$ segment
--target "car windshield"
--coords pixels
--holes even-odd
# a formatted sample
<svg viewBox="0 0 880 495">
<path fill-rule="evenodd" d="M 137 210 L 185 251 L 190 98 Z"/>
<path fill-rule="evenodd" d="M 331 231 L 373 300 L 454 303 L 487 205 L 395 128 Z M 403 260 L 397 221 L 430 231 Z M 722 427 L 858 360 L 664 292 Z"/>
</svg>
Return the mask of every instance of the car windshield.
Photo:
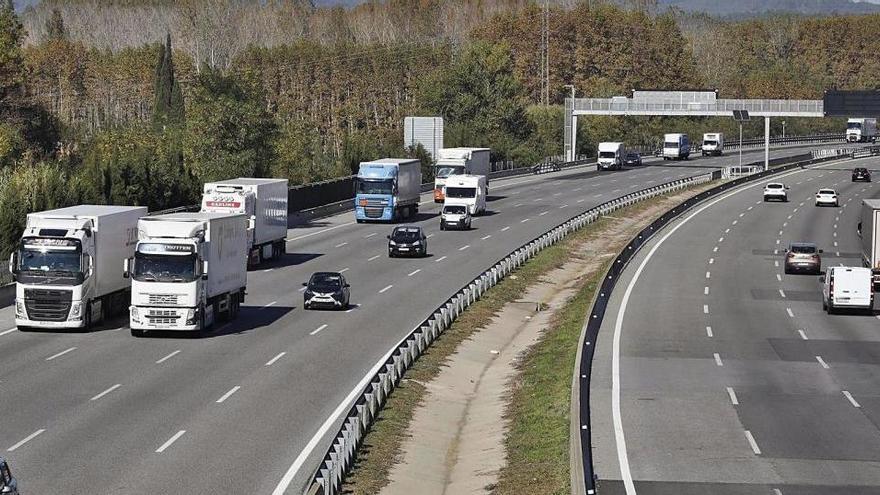
<svg viewBox="0 0 880 495">
<path fill-rule="evenodd" d="M 466 210 L 465 206 L 459 205 L 451 205 L 444 207 L 443 211 L 447 214 L 465 214 Z"/>
<path fill-rule="evenodd" d="M 818 194 L 831 195 L 832 195 L 836 194 L 834 190 L 826 189 L 821 189 L 823 190 L 819 190 Z"/>
<path fill-rule="evenodd" d="M 144 282 L 174 282 L 178 283 L 194 281 L 197 275 L 196 268 L 196 254 L 177 255 L 167 254 L 148 254 L 137 252 L 135 256 L 135 261 L 132 276 L 133 280 Z"/>
<path fill-rule="evenodd" d="M 717 141 L 713 140 L 706 140 L 705 142 L 704 140 L 704 145 L 714 146 L 717 145 Z"/>
<path fill-rule="evenodd" d="M 342 282 L 341 283 L 342 278 L 339 274 L 325 273 L 319 273 L 313 275 L 309 283 L 309 289 L 321 291 L 324 290 L 337 290 L 341 288 Z"/>
<path fill-rule="evenodd" d="M 393 180 L 367 180 L 359 179 L 357 182 L 357 192 L 360 194 L 369 194 L 388 195 L 393 193 Z"/>
<path fill-rule="evenodd" d="M 769 189 L 782 189 L 784 186 L 781 184 L 768 184 L 766 187 Z"/>
<path fill-rule="evenodd" d="M 791 253 L 802 254 L 814 254 L 818 251 L 814 245 L 793 245 L 789 248 Z"/>
<path fill-rule="evenodd" d="M 399 228 L 395 229 L 392 235 L 392 239 L 396 242 L 412 242 L 418 240 L 420 240 L 421 236 L 419 230 L 415 228 Z"/>
<path fill-rule="evenodd" d="M 455 198 L 476 198 L 476 188 L 458 187 L 446 187 L 446 197 Z"/>
<path fill-rule="evenodd" d="M 434 177 L 444 178 L 452 175 L 464 175 L 464 166 L 438 166 Z"/>
</svg>

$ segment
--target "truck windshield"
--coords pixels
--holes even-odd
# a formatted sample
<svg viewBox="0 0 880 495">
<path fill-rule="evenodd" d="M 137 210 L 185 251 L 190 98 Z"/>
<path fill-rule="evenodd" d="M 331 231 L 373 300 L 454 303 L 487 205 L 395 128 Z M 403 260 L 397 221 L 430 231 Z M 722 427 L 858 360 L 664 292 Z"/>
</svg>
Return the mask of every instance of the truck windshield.
<svg viewBox="0 0 880 495">
<path fill-rule="evenodd" d="M 43 247 L 35 249 L 30 245 L 22 245 L 19 258 L 20 260 L 19 271 L 55 272 L 76 273 L 81 272 L 82 258 L 79 248 L 75 247 L 67 248 L 63 250 L 56 248 L 54 249 Z"/>
<path fill-rule="evenodd" d="M 389 195 L 393 193 L 393 180 L 369 180 L 359 179 L 357 182 L 357 192 L 360 194 L 372 194 Z"/>
<path fill-rule="evenodd" d="M 717 141 L 713 140 L 707 140 L 705 141 L 704 142 L 704 146 L 715 146 L 718 144 Z"/>
<path fill-rule="evenodd" d="M 615 152 L 605 151 L 599 153 L 599 158 L 608 158 L 612 159 L 616 156 Z"/>
<path fill-rule="evenodd" d="M 196 280 L 196 254 L 184 255 L 148 254 L 137 252 L 135 256 L 135 261 L 132 276 L 135 280 L 143 282 L 190 282 Z"/>
<path fill-rule="evenodd" d="M 476 188 L 456 187 L 446 187 L 446 197 L 451 198 L 476 198 Z"/>
<path fill-rule="evenodd" d="M 463 166 L 438 166 L 434 177 L 443 178 L 447 177 L 451 175 L 464 175 L 465 171 Z"/>
<path fill-rule="evenodd" d="M 665 148 L 677 148 L 679 147 L 679 143 L 677 142 L 665 142 L 664 145 Z"/>
<path fill-rule="evenodd" d="M 849 130 L 860 130 L 862 126 L 860 122 L 849 122 L 847 128 Z"/>
</svg>

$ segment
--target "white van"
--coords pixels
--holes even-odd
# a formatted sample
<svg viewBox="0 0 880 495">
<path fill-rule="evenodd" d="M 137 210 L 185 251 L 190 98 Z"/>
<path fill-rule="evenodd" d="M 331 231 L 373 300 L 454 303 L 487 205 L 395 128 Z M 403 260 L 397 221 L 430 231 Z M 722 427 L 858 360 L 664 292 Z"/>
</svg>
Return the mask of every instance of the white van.
<svg viewBox="0 0 880 495">
<path fill-rule="evenodd" d="M 623 163 L 626 155 L 624 144 L 620 142 L 601 142 L 598 146 L 598 151 L 597 170 L 618 170 L 622 169 Z"/>
<path fill-rule="evenodd" d="M 871 268 L 835 266 L 827 268 L 823 281 L 823 308 L 830 314 L 839 309 L 850 309 L 873 310 L 874 297 L 872 277 L 872 272 Z"/>
<path fill-rule="evenodd" d="M 690 144 L 688 135 L 680 133 L 664 134 L 663 155 L 664 160 L 688 159 L 690 152 Z"/>
<path fill-rule="evenodd" d="M 444 187 L 444 205 L 463 205 L 468 208 L 468 212 L 472 215 L 478 215 L 485 211 L 487 206 L 486 202 L 488 193 L 487 178 L 483 175 L 452 175 L 447 178 Z"/>
<path fill-rule="evenodd" d="M 705 133 L 703 136 L 703 140 L 701 150 L 702 156 L 711 155 L 722 155 L 724 146 L 724 137 L 723 133 Z"/>
</svg>

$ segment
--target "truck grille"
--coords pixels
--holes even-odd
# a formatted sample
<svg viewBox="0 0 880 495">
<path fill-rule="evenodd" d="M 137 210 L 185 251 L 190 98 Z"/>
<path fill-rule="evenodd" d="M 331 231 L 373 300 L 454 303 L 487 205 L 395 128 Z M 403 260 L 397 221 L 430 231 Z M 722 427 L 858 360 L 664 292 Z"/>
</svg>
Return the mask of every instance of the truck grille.
<svg viewBox="0 0 880 495">
<path fill-rule="evenodd" d="M 57 322 L 66 321 L 70 311 L 72 299 L 72 291 L 47 289 L 25 289 L 25 307 L 29 318 L 35 321 L 53 321 Z"/>
<path fill-rule="evenodd" d="M 381 206 L 383 207 L 388 205 L 388 200 L 386 199 L 367 199 L 366 201 L 366 205 L 375 207 L 376 206 Z"/>
<path fill-rule="evenodd" d="M 384 211 L 384 207 L 365 207 L 364 210 L 365 215 L 369 218 L 382 218 Z"/>
<path fill-rule="evenodd" d="M 155 324 L 176 324 L 179 317 L 175 311 L 165 310 L 150 310 L 146 316 L 150 323 Z"/>
<path fill-rule="evenodd" d="M 178 295 L 172 294 L 148 294 L 148 303 L 151 305 L 169 305 L 173 306 L 178 304 Z"/>
</svg>

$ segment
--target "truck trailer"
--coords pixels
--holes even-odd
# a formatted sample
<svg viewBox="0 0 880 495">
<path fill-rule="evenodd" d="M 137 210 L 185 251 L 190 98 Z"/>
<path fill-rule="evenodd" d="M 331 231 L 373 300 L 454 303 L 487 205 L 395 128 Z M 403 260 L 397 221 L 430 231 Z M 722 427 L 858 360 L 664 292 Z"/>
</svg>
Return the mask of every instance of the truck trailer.
<svg viewBox="0 0 880 495">
<path fill-rule="evenodd" d="M 863 266 L 872 269 L 873 275 L 873 281 L 875 290 L 880 290 L 880 234 L 877 229 L 880 229 L 880 199 L 863 199 L 858 226 L 858 233 L 861 239 L 861 250 Z"/>
<path fill-rule="evenodd" d="M 851 118 L 847 120 L 846 142 L 874 142 L 877 137 L 877 122 L 876 118 Z"/>
<path fill-rule="evenodd" d="M 121 270 L 122 262 L 133 254 L 137 240 L 138 221 L 147 214 L 147 207 L 92 205 L 80 205 L 70 207 L 28 214 L 25 228 L 18 247 L 10 256 L 10 269 L 16 281 L 15 322 L 20 329 L 36 328 L 78 328 L 87 329 L 104 318 L 123 311 L 127 305 L 129 285 Z"/>
<path fill-rule="evenodd" d="M 452 175 L 482 175 L 488 177 L 491 171 L 490 155 L 492 151 L 488 148 L 448 148 L 439 150 L 434 169 L 435 182 L 434 189 L 434 203 L 442 203 L 444 199 L 443 188 L 448 177 Z"/>
<path fill-rule="evenodd" d="M 421 162 L 416 159 L 385 158 L 378 160 L 361 163 L 356 180 L 355 213 L 356 222 L 360 223 L 368 220 L 393 222 L 401 218 L 413 217 L 418 214 L 421 182 Z"/>
<path fill-rule="evenodd" d="M 218 213 L 243 214 L 249 218 L 248 239 L 248 259 L 250 265 L 256 265 L 264 260 L 280 258 L 286 251 L 286 240 L 288 224 L 288 180 L 269 178 L 239 178 L 204 184 L 201 212 Z"/>
<path fill-rule="evenodd" d="M 192 331 L 200 333 L 209 328 L 221 317 L 230 320 L 238 316 L 240 305 L 244 300 L 247 281 L 248 218 L 242 214 L 196 212 L 170 214 L 142 218 L 138 225 L 138 240 L 134 257 L 124 262 L 124 275 L 131 278 L 130 328 L 133 336 L 142 336 L 149 331 Z"/>
</svg>

